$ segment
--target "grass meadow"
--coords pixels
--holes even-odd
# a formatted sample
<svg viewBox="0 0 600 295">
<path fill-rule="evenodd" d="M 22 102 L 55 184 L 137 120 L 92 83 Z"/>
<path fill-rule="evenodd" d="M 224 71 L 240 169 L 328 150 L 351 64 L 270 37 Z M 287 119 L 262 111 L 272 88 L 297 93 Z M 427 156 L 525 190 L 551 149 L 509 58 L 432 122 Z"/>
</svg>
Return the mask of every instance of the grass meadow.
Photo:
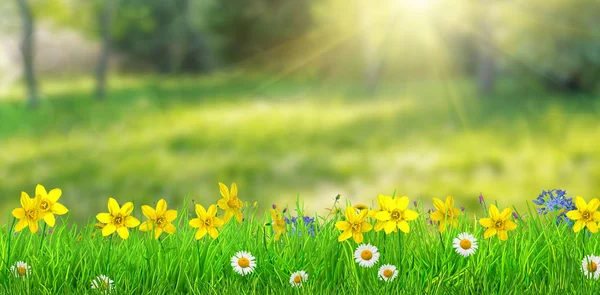
<svg viewBox="0 0 600 295">
<path fill-rule="evenodd" d="M 47 229 L 31 234 L 27 228 L 17 234 L 11 234 L 4 225 L 0 233 L 0 251 L 3 256 L 1 294 L 102 294 L 91 288 L 91 280 L 102 274 L 114 280 L 114 294 L 597 294 L 600 290 L 600 281 L 585 278 L 581 270 L 582 259 L 587 255 L 600 255 L 600 243 L 597 235 L 590 235 L 584 230 L 577 233 L 565 224 L 555 225 L 556 212 L 539 216 L 530 205 L 528 212 L 517 212 L 517 229 L 508 232 L 508 241 L 499 241 L 498 235 L 483 239 L 483 228 L 477 221 L 486 216 L 473 214 L 474 208 L 467 207 L 460 216 L 457 228 L 449 227 L 445 233 L 439 233 L 437 225 L 431 225 L 421 201 L 414 205 L 411 198 L 409 208 L 419 213 L 419 218 L 409 222 L 410 233 L 394 232 L 390 233 L 370 231 L 365 233 L 363 242 L 376 246 L 380 254 L 379 261 L 371 268 L 360 267 L 354 260 L 353 253 L 358 245 L 353 239 L 337 242 L 341 233 L 334 225 L 345 218 L 343 200 L 335 201 L 329 207 L 335 210 L 324 216 L 315 215 L 314 237 L 301 222 L 293 231 L 290 223 L 279 241 L 275 241 L 271 216 L 257 213 L 258 209 L 251 204 L 243 210 L 244 219 L 240 224 L 233 219 L 222 227 L 216 240 L 207 236 L 195 241 L 195 229 L 187 225 L 195 215 L 190 198 L 186 199 L 173 223 L 178 231 L 154 241 L 151 233 L 131 229 L 129 239 L 123 240 L 116 233 L 104 238 L 92 219 L 83 227 L 71 224 L 70 213 L 59 218 L 51 233 Z M 256 259 L 257 266 L 252 273 L 241 277 L 230 265 L 231 258 L 237 251 L 249 251 Z M 462 232 L 472 233 L 480 248 L 467 258 L 457 254 L 452 246 L 452 239 Z M 31 268 L 31 274 L 24 279 L 14 277 L 7 267 L 18 261 L 25 261 Z M 377 269 L 384 264 L 396 265 L 398 276 L 392 281 L 378 280 Z M 291 273 L 302 269 L 310 275 L 300 288 L 293 288 L 289 282 Z M 300 199 L 283 214 L 289 218 L 305 215 Z M 138 203 L 131 215 L 144 222 Z M 76 204 L 68 209 L 76 212 Z"/>
<path fill-rule="evenodd" d="M 337 194 L 355 203 L 367 203 L 381 191 L 392 191 L 396 188 L 404 195 L 425 200 L 424 206 L 431 207 L 430 198 L 451 195 L 467 206 L 476 207 L 478 194 L 498 200 L 499 204 L 525 210 L 524 200 L 533 199 L 542 189 L 557 188 L 568 189 L 571 195 L 594 196 L 600 189 L 600 115 L 600 101 L 592 95 L 571 95 L 546 91 L 533 84 L 502 80 L 494 97 L 477 97 L 472 81 L 460 78 L 401 82 L 384 81 L 375 94 L 365 92 L 361 85 L 330 80 L 287 77 L 276 79 L 268 76 L 224 73 L 208 77 L 120 76 L 110 81 L 111 91 L 106 101 L 98 102 L 91 97 L 94 83 L 91 78 L 55 77 L 41 80 L 42 104 L 38 110 L 29 110 L 21 101 L 23 89 L 12 89 L 0 103 L 0 208 L 3 213 L 17 206 L 20 190 L 41 183 L 63 189 L 65 202 L 76 203 L 81 207 L 72 212 L 71 219 L 81 225 L 111 196 L 149 203 L 158 195 L 179 208 L 189 193 L 193 200 L 211 202 L 216 182 L 234 178 L 243 193 L 242 198 L 259 202 L 259 211 L 264 212 L 273 203 L 293 203 L 297 195 L 303 196 L 308 213 L 326 214 L 324 209 Z"/>
</svg>

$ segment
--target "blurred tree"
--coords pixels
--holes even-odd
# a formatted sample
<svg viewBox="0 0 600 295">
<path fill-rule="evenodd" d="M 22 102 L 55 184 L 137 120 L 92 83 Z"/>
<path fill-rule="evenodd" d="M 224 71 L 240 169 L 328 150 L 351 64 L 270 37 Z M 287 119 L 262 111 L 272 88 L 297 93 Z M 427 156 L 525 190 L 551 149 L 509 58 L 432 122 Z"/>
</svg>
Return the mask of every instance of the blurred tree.
<svg viewBox="0 0 600 295">
<path fill-rule="evenodd" d="M 221 54 L 221 58 L 226 62 L 238 62 L 249 58 L 302 36 L 311 27 L 312 21 L 311 0 L 221 0 L 212 2 L 206 15 L 207 26 L 217 43 L 217 48 Z"/>
<path fill-rule="evenodd" d="M 96 97 L 100 100 L 105 98 L 106 93 L 107 79 L 106 77 L 110 54 L 111 44 L 111 37 L 110 33 L 114 6 L 113 0 L 105 0 L 103 4 L 104 8 L 99 23 L 102 41 L 103 45 L 101 54 L 99 59 L 96 76 L 97 80 Z"/>
<path fill-rule="evenodd" d="M 28 0 L 17 0 L 17 2 L 20 12 L 22 20 L 23 30 L 22 28 L 23 35 L 21 46 L 25 76 L 29 95 L 29 103 L 30 107 L 35 108 L 39 103 L 38 89 L 34 66 L 34 19 Z"/>
<path fill-rule="evenodd" d="M 515 0 L 503 2 L 498 7 L 498 11 L 502 18 L 501 46 L 520 66 L 525 65 L 551 87 L 571 91 L 592 90 L 598 87 L 600 71 L 600 7 L 600 1 L 584 0 Z"/>
</svg>

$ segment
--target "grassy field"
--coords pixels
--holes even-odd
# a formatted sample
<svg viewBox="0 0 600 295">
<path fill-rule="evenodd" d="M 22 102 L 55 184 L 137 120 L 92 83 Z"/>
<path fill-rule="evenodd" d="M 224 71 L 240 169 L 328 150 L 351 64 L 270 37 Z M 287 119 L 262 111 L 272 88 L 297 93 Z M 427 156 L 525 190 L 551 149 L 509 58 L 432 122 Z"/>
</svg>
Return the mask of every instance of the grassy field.
<svg viewBox="0 0 600 295">
<path fill-rule="evenodd" d="M 218 182 L 237 182 L 242 200 L 258 200 L 261 213 L 273 203 L 292 204 L 298 195 L 304 201 L 308 213 L 322 213 L 338 193 L 348 200 L 370 204 L 377 193 L 390 194 L 395 190 L 413 199 L 422 199 L 426 207 L 431 207 L 431 197 L 451 196 L 474 208 L 479 194 L 498 201 L 501 207 L 515 203 L 520 210 L 543 189 L 566 188 L 570 195 L 596 196 L 600 189 L 600 100 L 592 95 L 571 96 L 543 91 L 534 86 L 516 86 L 509 81 L 503 82 L 494 96 L 482 99 L 475 95 L 473 84 L 467 80 L 448 80 L 384 83 L 373 96 L 356 84 L 291 78 L 274 80 L 265 77 L 223 74 L 205 78 L 185 77 L 115 77 L 111 83 L 112 91 L 106 102 L 92 100 L 93 81 L 85 78 L 53 78 L 41 85 L 44 95 L 41 108 L 32 111 L 23 106 L 21 90 L 16 89 L 0 102 L 0 212 L 8 212 L 17 205 L 21 190 L 32 194 L 36 184 L 62 189 L 64 202 L 79 204 L 70 217 L 81 225 L 110 197 L 130 199 L 136 203 L 151 203 L 163 198 L 175 206 L 182 206 L 185 195 L 203 204 L 214 198 Z"/>
<path fill-rule="evenodd" d="M 364 235 L 364 242 L 376 246 L 381 256 L 373 268 L 361 268 L 354 260 L 353 254 L 358 245 L 353 239 L 338 243 L 340 231 L 335 228 L 336 221 L 345 220 L 343 199 L 338 203 L 339 213 L 316 217 L 316 229 L 313 237 L 300 222 L 294 234 L 290 224 L 279 242 L 274 241 L 270 217 L 261 215 L 251 206 L 244 210 L 245 221 L 238 223 L 233 219 L 223 227 L 215 241 L 207 236 L 198 241 L 194 240 L 195 230 L 188 225 L 190 219 L 196 217 L 187 198 L 173 223 L 178 231 L 154 241 L 151 234 L 132 229 L 128 239 L 122 240 L 116 233 L 109 237 L 101 237 L 100 230 L 93 227 L 93 222 L 84 227 L 68 227 L 62 222 L 52 232 L 45 235 L 29 233 L 28 228 L 13 236 L 4 225 L 0 234 L 0 252 L 9 265 L 24 260 L 31 268 L 31 275 L 25 279 L 15 277 L 3 267 L 0 290 L 5 294 L 101 294 L 90 289 L 91 281 L 100 275 L 106 275 L 114 281 L 115 294 L 596 294 L 600 289 L 599 281 L 585 278 L 581 271 L 582 260 L 587 255 L 599 255 L 600 243 L 596 234 L 590 237 L 585 230 L 577 233 L 565 225 L 555 226 L 553 214 L 539 215 L 533 210 L 519 213 L 516 229 L 508 232 L 508 241 L 500 241 L 497 235 L 489 239 L 483 239 L 484 228 L 471 217 L 475 208 L 469 208 L 459 216 L 458 226 L 440 234 L 435 225 L 430 225 L 422 203 L 414 206 L 411 198 L 408 209 L 417 211 L 420 216 L 409 224 L 409 234 L 368 231 Z M 462 257 L 452 247 L 452 241 L 461 231 L 475 235 L 479 247 L 473 256 Z M 243 277 L 233 271 L 230 260 L 237 251 L 249 251 L 256 259 L 256 269 Z M 377 271 L 383 263 L 397 266 L 398 275 L 393 281 L 387 282 L 377 279 Z M 292 288 L 289 282 L 291 273 L 303 269 L 309 276 L 300 289 Z M 288 218 L 305 214 L 299 206 L 286 212 Z M 63 202 L 73 213 L 79 206 Z M 93 214 L 107 211 L 106 205 Z M 140 215 L 137 205 L 133 215 Z M 128 200 L 119 200 L 122 206 Z M 457 201 L 456 206 L 465 205 Z"/>
</svg>

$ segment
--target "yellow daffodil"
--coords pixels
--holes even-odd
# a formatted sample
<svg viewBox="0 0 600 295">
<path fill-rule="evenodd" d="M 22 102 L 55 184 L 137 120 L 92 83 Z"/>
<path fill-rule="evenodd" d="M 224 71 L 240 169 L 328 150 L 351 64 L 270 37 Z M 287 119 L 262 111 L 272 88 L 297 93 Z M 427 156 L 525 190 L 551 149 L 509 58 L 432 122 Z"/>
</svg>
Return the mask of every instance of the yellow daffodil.
<svg viewBox="0 0 600 295">
<path fill-rule="evenodd" d="M 275 241 L 279 240 L 281 235 L 285 233 L 286 229 L 286 224 L 283 215 L 279 213 L 277 206 L 276 209 L 270 209 L 270 211 L 272 219 L 272 227 L 273 229 L 276 233 Z"/>
<path fill-rule="evenodd" d="M 375 226 L 375 230 L 378 231 L 385 230 L 386 235 L 399 229 L 405 233 L 409 233 L 410 229 L 408 222 L 416 219 L 420 215 L 415 211 L 408 209 L 409 200 L 407 196 L 391 198 L 390 196 L 378 195 L 378 201 L 382 207 L 380 211 L 376 213 L 375 217 L 378 221 Z"/>
<path fill-rule="evenodd" d="M 599 198 L 594 198 L 587 204 L 584 199 L 579 196 L 575 197 L 575 203 L 577 210 L 568 211 L 566 215 L 570 219 L 576 221 L 573 227 L 574 232 L 578 232 L 586 226 L 590 232 L 594 233 L 598 233 L 598 228 L 597 224 L 600 220 L 600 211 L 597 210 L 600 204 Z"/>
<path fill-rule="evenodd" d="M 382 195 L 378 195 L 377 201 L 378 203 L 379 209 L 375 210 L 370 210 L 368 214 L 368 217 L 374 219 L 376 219 L 376 214 L 381 211 L 382 211 L 384 206 L 383 201 Z"/>
<path fill-rule="evenodd" d="M 12 211 L 12 215 L 19 220 L 15 227 L 15 232 L 19 232 L 26 227 L 29 226 L 30 231 L 33 233 L 37 232 L 38 228 L 39 214 L 39 205 L 41 202 L 41 197 L 37 196 L 33 199 L 29 197 L 27 193 L 23 192 L 22 191 L 20 201 L 22 208 L 17 208 Z"/>
<path fill-rule="evenodd" d="M 133 203 L 129 202 L 125 203 L 121 208 L 114 198 L 109 198 L 108 205 L 109 213 L 100 213 L 95 217 L 102 223 L 107 224 L 102 229 L 103 236 L 108 236 L 112 234 L 116 231 L 122 239 L 128 239 L 129 235 L 128 228 L 133 228 L 139 225 L 141 221 L 130 215 L 134 208 Z"/>
<path fill-rule="evenodd" d="M 195 240 L 202 239 L 208 232 L 212 239 L 217 239 L 218 233 L 217 228 L 223 226 L 225 222 L 220 218 L 216 216 L 217 211 L 217 207 L 214 205 L 210 205 L 207 212 L 204 207 L 196 203 L 195 207 L 195 211 L 198 217 L 189 221 L 189 225 L 193 227 L 198 229 L 195 235 Z"/>
<path fill-rule="evenodd" d="M 177 212 L 174 210 L 167 210 L 167 204 L 164 199 L 160 199 L 157 204 L 156 209 L 146 205 L 142 205 L 142 211 L 144 215 L 149 219 L 142 223 L 139 228 L 142 231 L 149 231 L 154 230 L 155 240 L 159 238 L 163 231 L 169 234 L 175 234 L 176 228 L 170 223 L 175 220 L 177 216 Z"/>
<path fill-rule="evenodd" d="M 242 215 L 241 210 L 243 203 L 237 198 L 238 190 L 236 184 L 232 182 L 231 188 L 231 192 L 223 183 L 219 183 L 220 188 L 220 192 L 223 198 L 218 201 L 218 207 L 225 211 L 224 222 L 226 223 L 230 220 L 232 216 L 235 216 L 238 222 L 241 223 L 242 221 Z"/>
<path fill-rule="evenodd" d="M 509 220 L 512 210 L 509 208 L 504 209 L 501 214 L 497 207 L 492 204 L 489 209 L 490 218 L 483 218 L 479 220 L 479 223 L 488 229 L 484 233 L 484 238 L 489 238 L 497 234 L 498 234 L 499 239 L 503 241 L 508 239 L 507 231 L 516 229 L 517 224 L 510 220 Z"/>
<path fill-rule="evenodd" d="M 431 219 L 439 222 L 439 231 L 442 233 L 446 231 L 446 226 L 449 224 L 456 228 L 458 223 L 458 217 L 460 214 L 460 209 L 454 207 L 454 200 L 451 196 L 447 196 L 445 203 L 437 198 L 433 198 L 434 207 L 438 210 L 431 214 Z"/>
<path fill-rule="evenodd" d="M 338 221 L 335 225 L 337 229 L 341 230 L 344 232 L 338 237 L 338 241 L 341 242 L 346 240 L 352 237 L 356 243 L 361 243 L 363 240 L 363 233 L 370 231 L 372 229 L 372 225 L 365 221 L 367 217 L 368 211 L 366 210 L 361 211 L 357 216 L 356 209 L 349 205 L 346 209 L 346 221 Z"/>
<path fill-rule="evenodd" d="M 36 197 L 40 195 L 39 214 L 38 218 L 44 220 L 48 226 L 53 227 L 55 224 L 55 218 L 54 214 L 59 215 L 63 215 L 67 213 L 68 209 L 63 205 L 57 202 L 62 195 L 62 191 L 58 188 L 50 190 L 49 194 L 42 185 L 38 184 L 35 191 L 36 193 Z"/>
</svg>

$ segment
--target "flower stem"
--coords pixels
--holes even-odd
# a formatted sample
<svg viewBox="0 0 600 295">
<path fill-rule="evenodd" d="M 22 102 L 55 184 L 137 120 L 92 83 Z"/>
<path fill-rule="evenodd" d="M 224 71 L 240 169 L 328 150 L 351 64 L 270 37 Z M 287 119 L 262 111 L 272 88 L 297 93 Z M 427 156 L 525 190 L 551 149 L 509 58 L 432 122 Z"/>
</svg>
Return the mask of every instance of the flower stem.
<svg viewBox="0 0 600 295">
<path fill-rule="evenodd" d="M 445 247 L 444 242 L 442 237 L 441 232 L 438 232 L 442 246 L 442 247 L 445 252 Z"/>
<path fill-rule="evenodd" d="M 7 243 L 7 253 L 5 261 L 4 260 L 5 266 L 5 271 L 4 269 L 5 274 L 3 282 L 6 287 L 6 280 L 8 276 L 8 265 L 10 257 L 11 245 L 10 240 L 11 242 L 11 238 L 13 235 L 12 231 L 16 220 L 16 218 L 13 218 L 13 222 L 11 224 L 10 228 L 8 232 Z"/>
<path fill-rule="evenodd" d="M 43 228 L 41 240 L 40 245 L 40 249 L 39 247 L 40 251 L 43 245 L 43 241 L 45 236 L 47 224 L 44 221 L 44 226 Z"/>
<path fill-rule="evenodd" d="M 111 234 L 110 238 L 109 239 L 108 253 L 107 258 L 107 266 L 106 275 L 109 275 L 110 263 L 110 258 L 112 242 L 112 237 L 113 239 L 114 234 Z"/>
</svg>

